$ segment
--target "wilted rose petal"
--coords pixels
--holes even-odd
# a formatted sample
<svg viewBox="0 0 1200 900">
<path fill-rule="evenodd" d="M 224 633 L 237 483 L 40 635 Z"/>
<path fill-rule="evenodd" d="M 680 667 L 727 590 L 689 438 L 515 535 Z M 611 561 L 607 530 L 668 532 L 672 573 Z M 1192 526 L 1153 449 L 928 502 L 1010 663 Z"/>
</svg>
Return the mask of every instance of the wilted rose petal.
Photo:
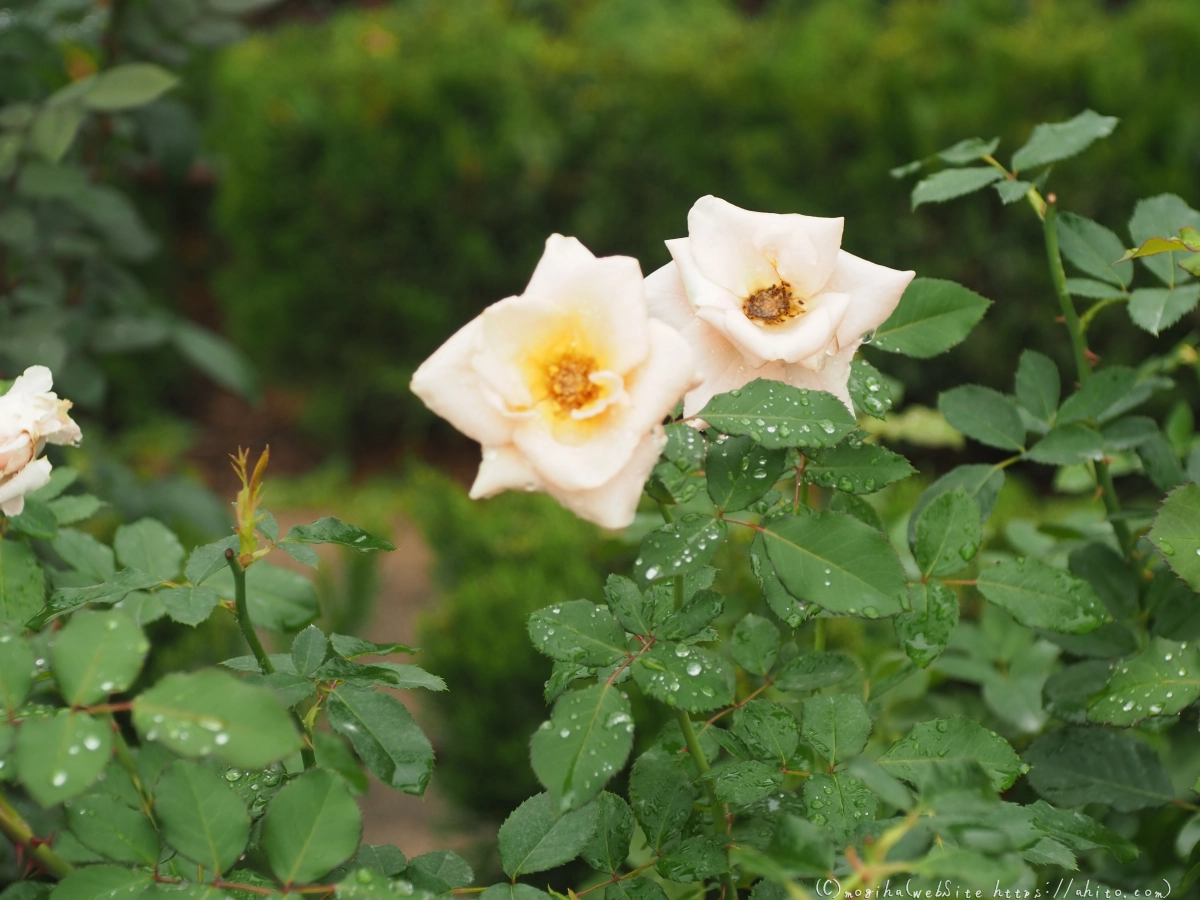
<svg viewBox="0 0 1200 900">
<path fill-rule="evenodd" d="M 756 378 L 779 380 L 798 387 L 832 392 L 850 406 L 848 382 L 851 361 L 864 336 L 887 320 L 914 275 L 867 262 L 840 249 L 843 219 L 749 212 L 709 195 L 697 201 L 688 215 L 689 237 L 666 241 L 673 261 L 646 278 L 647 301 L 652 315 L 676 328 L 695 349 L 702 383 L 685 396 L 685 415 L 694 415 L 716 394 L 735 389 Z"/>
<path fill-rule="evenodd" d="M 696 381 L 694 356 L 686 341 L 670 327 L 649 317 L 638 261 L 625 257 L 596 258 L 576 239 L 553 234 L 524 294 L 497 302 L 457 332 L 415 372 L 411 387 L 427 406 L 483 446 L 483 460 L 470 496 L 480 499 L 510 489 L 547 492 L 582 517 L 608 528 L 624 527 L 632 520 L 643 486 L 666 440 L 660 423 Z"/>
</svg>

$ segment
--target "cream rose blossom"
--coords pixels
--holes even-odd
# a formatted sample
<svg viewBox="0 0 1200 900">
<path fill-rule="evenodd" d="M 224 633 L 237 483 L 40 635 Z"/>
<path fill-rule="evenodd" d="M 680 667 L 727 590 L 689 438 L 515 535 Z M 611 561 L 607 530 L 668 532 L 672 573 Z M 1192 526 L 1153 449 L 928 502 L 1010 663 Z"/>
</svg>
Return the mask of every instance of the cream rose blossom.
<svg viewBox="0 0 1200 900">
<path fill-rule="evenodd" d="M 688 216 L 689 237 L 666 241 L 673 260 L 646 278 L 647 301 L 652 315 L 676 328 L 695 349 L 702 383 L 685 396 L 685 416 L 697 414 L 714 395 L 735 389 L 756 378 L 778 380 L 798 387 L 830 392 L 850 406 L 848 383 L 851 359 L 866 334 L 881 325 L 890 315 L 915 273 L 897 271 L 860 259 L 840 249 L 843 219 L 749 212 L 709 195 L 696 202 Z"/>
<path fill-rule="evenodd" d="M 630 524 L 645 482 L 666 440 L 661 421 L 696 382 L 693 352 L 676 330 L 648 316 L 639 262 L 629 257 L 595 258 L 578 240 L 553 234 L 524 294 L 497 302 L 456 333 L 415 372 L 411 387 L 427 406 L 484 447 L 482 461 L 470 497 L 488 497 L 507 490 L 545 491 L 578 515 L 609 529 Z"/>
<path fill-rule="evenodd" d="M 45 458 L 40 456 L 46 444 L 77 444 L 81 437 L 80 427 L 67 415 L 72 405 L 70 401 L 60 399 L 52 392 L 53 378 L 49 369 L 43 366 L 32 366 L 15 380 L 7 393 L 0 397 L 0 511 L 9 516 L 19 515 L 24 508 L 24 496 L 49 483 L 52 464 Z"/>
</svg>

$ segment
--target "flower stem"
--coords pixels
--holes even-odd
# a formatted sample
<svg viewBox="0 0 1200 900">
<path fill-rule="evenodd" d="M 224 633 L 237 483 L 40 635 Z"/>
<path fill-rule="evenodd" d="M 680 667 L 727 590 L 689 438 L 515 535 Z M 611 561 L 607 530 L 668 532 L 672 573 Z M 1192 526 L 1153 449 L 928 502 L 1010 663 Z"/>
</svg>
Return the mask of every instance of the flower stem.
<svg viewBox="0 0 1200 900">
<path fill-rule="evenodd" d="M 0 791 L 0 830 L 16 847 L 24 849 L 41 867 L 45 872 L 58 879 L 63 878 L 73 870 L 72 866 L 56 854 L 47 842 L 37 840 L 28 824 L 16 809 L 10 805 L 5 796 Z"/>
<path fill-rule="evenodd" d="M 256 632 L 248 610 L 245 579 L 245 571 L 234 552 L 231 548 L 225 550 L 225 556 L 233 574 L 235 586 L 235 604 L 238 623 L 244 638 L 251 649 L 264 675 L 274 674 L 275 669 Z M 315 755 L 310 743 L 309 731 L 294 707 L 290 712 L 305 738 L 305 743 L 301 750 L 304 768 L 307 770 L 315 766 Z"/>
<path fill-rule="evenodd" d="M 1064 321 L 1070 335 L 1079 385 L 1085 384 L 1093 373 L 1088 359 L 1083 327 L 1066 284 L 1066 276 L 1059 248 L 1056 224 L 1056 203 L 1053 195 L 1049 195 L 1043 222 L 1045 241 L 1050 272 L 1063 314 Z M 1127 525 L 1122 519 L 1112 517 L 1122 510 L 1106 460 L 1097 460 L 1094 464 L 1097 481 L 1101 490 L 1105 507 L 1115 534 L 1126 558 L 1132 559 L 1133 542 Z"/>
<path fill-rule="evenodd" d="M 688 713 L 683 710 L 677 710 L 678 720 L 690 754 L 702 777 L 710 768 Z M 712 831 L 715 836 L 723 834 L 721 818 L 724 806 L 717 797 L 714 785 L 710 780 L 702 779 L 709 799 L 712 819 Z M 727 873 L 724 879 L 726 887 L 726 900 L 737 900 L 737 889 L 731 873 Z"/>
<path fill-rule="evenodd" d="M 819 652 L 825 650 L 826 642 L 826 621 L 818 615 L 813 620 L 814 629 L 813 636 L 813 650 Z"/>
<path fill-rule="evenodd" d="M 145 787 L 131 751 L 117 723 L 110 713 L 107 717 L 113 730 L 115 758 L 129 776 L 141 801 L 142 810 L 154 826 L 158 827 L 151 796 Z"/>
</svg>

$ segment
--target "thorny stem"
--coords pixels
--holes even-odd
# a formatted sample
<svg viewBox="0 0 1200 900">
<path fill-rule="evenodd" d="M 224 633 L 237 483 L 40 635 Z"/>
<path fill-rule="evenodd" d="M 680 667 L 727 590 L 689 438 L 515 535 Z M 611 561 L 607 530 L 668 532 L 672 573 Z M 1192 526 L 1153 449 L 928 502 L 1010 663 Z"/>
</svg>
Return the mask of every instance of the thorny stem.
<svg viewBox="0 0 1200 900">
<path fill-rule="evenodd" d="M 230 548 L 225 550 L 225 557 L 233 574 L 235 585 L 235 604 L 238 623 L 244 638 L 251 649 L 263 674 L 267 675 L 274 674 L 275 669 L 256 632 L 248 610 L 245 579 L 245 570 L 233 550 Z M 294 707 L 291 713 L 305 739 L 301 754 L 305 771 L 315 766 L 315 755 L 310 743 L 308 729 Z"/>
<path fill-rule="evenodd" d="M 683 710 L 677 710 L 678 720 L 690 754 L 700 773 L 710 802 L 713 834 L 720 836 L 723 832 L 722 822 L 724 806 L 717 797 L 713 782 L 703 778 L 710 768 L 688 713 Z M 732 878 L 732 873 L 725 875 L 725 895 L 728 900 L 736 900 L 737 896 L 736 884 Z"/>
<path fill-rule="evenodd" d="M 25 851 L 49 874 L 58 879 L 62 878 L 73 871 L 73 867 L 54 852 L 47 841 L 37 839 L 29 825 L 15 808 L 11 806 L 4 795 L 0 791 L 0 830 L 16 847 Z"/>
<path fill-rule="evenodd" d="M 1066 277 L 1059 248 L 1056 224 L 1056 198 L 1051 194 L 1048 199 L 1043 222 L 1046 247 L 1051 276 L 1062 309 L 1064 322 L 1070 334 L 1078 381 L 1082 387 L 1092 375 L 1091 365 L 1088 359 L 1083 327 L 1066 284 Z M 1132 560 L 1133 542 L 1127 523 L 1114 516 L 1122 510 L 1106 460 L 1097 460 L 1094 464 L 1096 478 L 1101 490 L 1105 507 L 1115 534 L 1126 558 Z"/>
</svg>

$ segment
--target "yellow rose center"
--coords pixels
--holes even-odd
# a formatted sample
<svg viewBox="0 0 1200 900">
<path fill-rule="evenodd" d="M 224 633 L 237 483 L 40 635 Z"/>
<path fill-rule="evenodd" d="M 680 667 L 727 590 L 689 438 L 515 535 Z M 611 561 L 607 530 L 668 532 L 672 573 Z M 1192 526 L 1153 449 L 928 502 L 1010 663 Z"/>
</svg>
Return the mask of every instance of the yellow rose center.
<svg viewBox="0 0 1200 900">
<path fill-rule="evenodd" d="M 548 397 L 555 407 L 559 415 L 567 415 L 595 401 L 600 396 L 600 386 L 591 381 L 590 377 L 598 368 L 594 359 L 574 352 L 568 351 L 547 363 L 544 370 L 545 383 Z"/>
<path fill-rule="evenodd" d="M 803 301 L 794 294 L 789 283 L 782 282 L 756 291 L 744 300 L 743 309 L 746 316 L 751 319 L 767 325 L 779 325 L 803 313 Z"/>
</svg>

